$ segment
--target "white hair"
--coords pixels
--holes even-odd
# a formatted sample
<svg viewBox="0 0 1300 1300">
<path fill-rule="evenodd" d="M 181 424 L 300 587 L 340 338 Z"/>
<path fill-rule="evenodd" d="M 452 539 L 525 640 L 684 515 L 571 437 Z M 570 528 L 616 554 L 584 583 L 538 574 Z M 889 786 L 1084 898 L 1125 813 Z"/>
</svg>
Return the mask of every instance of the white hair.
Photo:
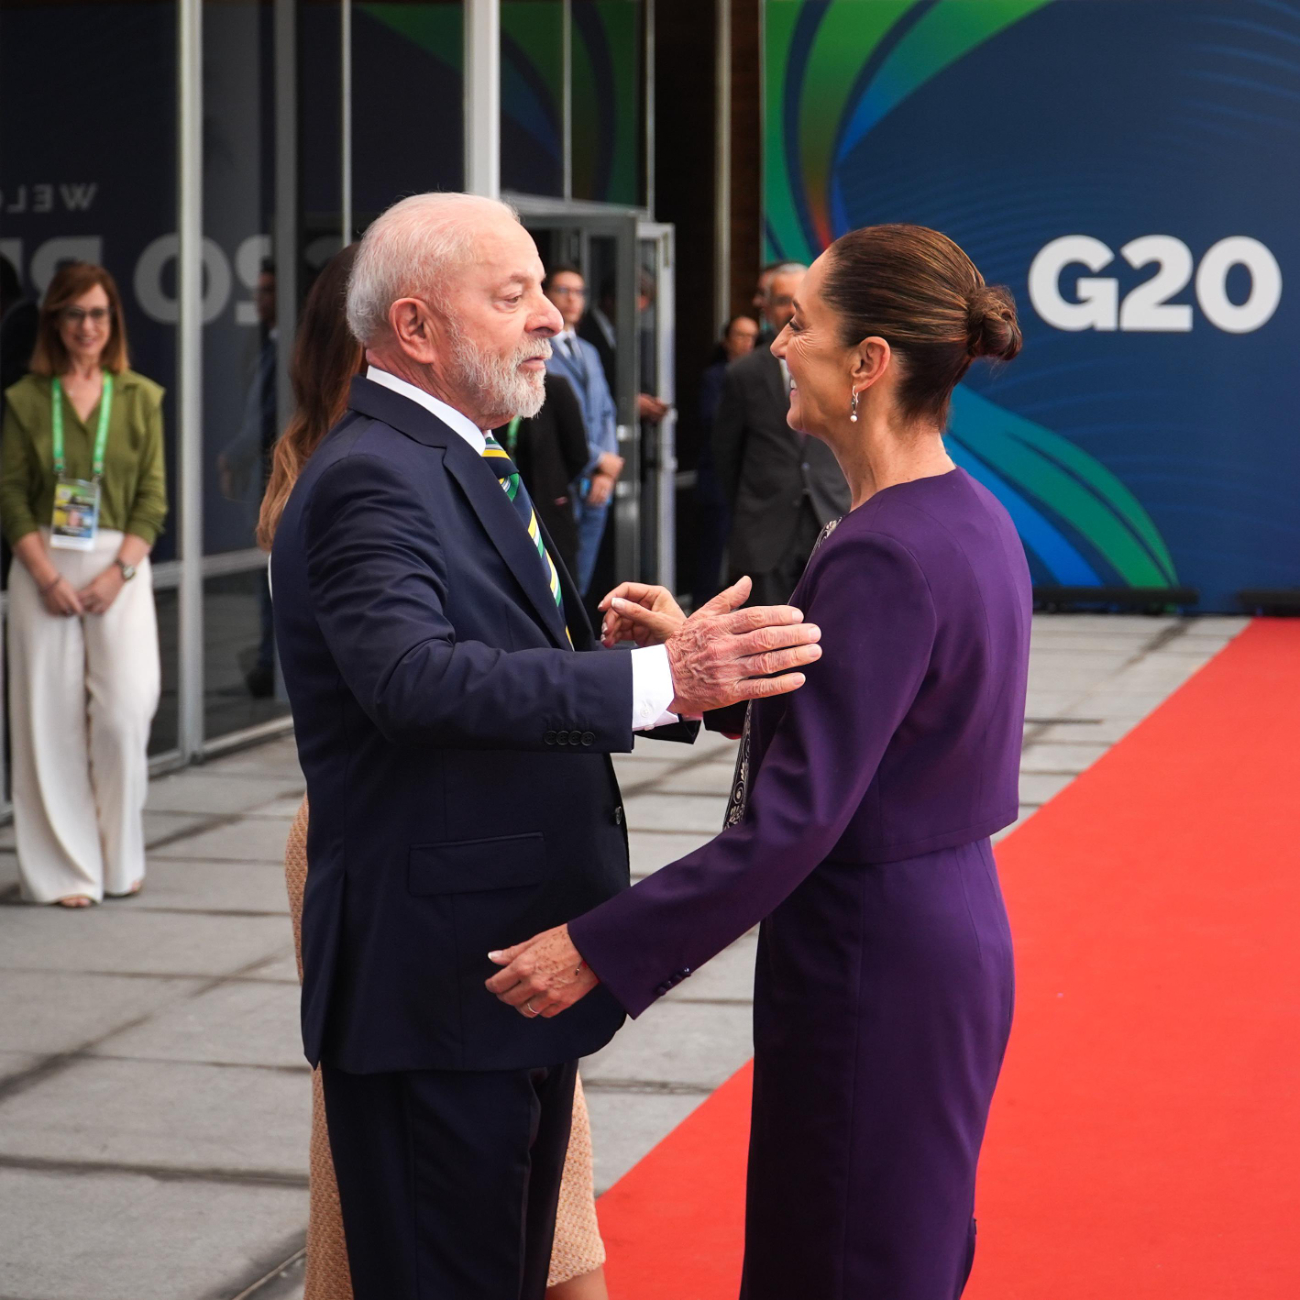
<svg viewBox="0 0 1300 1300">
<path fill-rule="evenodd" d="M 408 296 L 443 298 L 443 285 L 469 259 L 477 226 L 484 216 L 503 213 L 518 222 L 518 213 L 505 203 L 472 194 L 432 192 L 406 197 L 383 212 L 370 226 L 362 239 L 349 279 L 346 304 L 348 326 L 363 347 L 374 343 L 388 327 L 388 310 L 395 301 Z"/>
</svg>

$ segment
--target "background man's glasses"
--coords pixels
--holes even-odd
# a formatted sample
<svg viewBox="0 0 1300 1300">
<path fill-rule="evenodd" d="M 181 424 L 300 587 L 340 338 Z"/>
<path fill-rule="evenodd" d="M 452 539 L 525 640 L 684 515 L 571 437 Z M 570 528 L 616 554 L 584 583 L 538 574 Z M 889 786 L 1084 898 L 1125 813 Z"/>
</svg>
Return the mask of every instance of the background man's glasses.
<svg viewBox="0 0 1300 1300">
<path fill-rule="evenodd" d="M 70 307 L 62 310 L 60 316 L 63 322 L 70 325 L 79 325 L 87 320 L 96 325 L 102 325 L 108 321 L 111 313 L 109 308 L 99 307 L 91 309 L 85 309 Z"/>
<path fill-rule="evenodd" d="M 555 297 L 571 297 L 581 299 L 585 299 L 587 291 L 583 288 L 555 287 L 550 290 L 551 295 Z"/>
</svg>

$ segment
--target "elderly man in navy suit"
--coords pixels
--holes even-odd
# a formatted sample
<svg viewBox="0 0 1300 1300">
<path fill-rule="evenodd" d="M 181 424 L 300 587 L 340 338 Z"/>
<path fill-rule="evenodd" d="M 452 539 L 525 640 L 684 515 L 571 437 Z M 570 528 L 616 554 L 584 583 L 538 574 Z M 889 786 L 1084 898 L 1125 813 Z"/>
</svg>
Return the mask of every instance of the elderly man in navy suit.
<svg viewBox="0 0 1300 1300">
<path fill-rule="evenodd" d="M 532 240 L 506 205 L 466 195 L 432 194 L 404 199 L 373 223 L 360 246 L 348 292 L 348 323 L 366 349 L 369 372 L 353 381 L 348 411 L 309 460 L 291 495 L 272 551 L 276 630 L 311 807 L 303 930 L 303 1028 L 307 1059 L 320 1063 L 356 1300 L 542 1300 L 579 1058 L 605 1045 L 623 1021 L 623 1010 L 582 965 L 567 976 L 589 996 L 562 1020 L 505 1007 L 485 990 L 490 950 L 580 915 L 628 886 L 625 818 L 609 754 L 631 750 L 634 732 L 801 686 L 820 633 L 791 608 L 738 610 L 749 584 L 727 591 L 660 647 L 603 651 L 506 452 L 483 432 L 540 409 L 546 361 L 563 320 L 541 289 L 542 267 Z"/>
<path fill-rule="evenodd" d="M 597 347 L 576 333 L 587 306 L 585 279 L 575 267 L 554 267 L 543 282 L 544 291 L 563 319 L 563 328 L 557 336 L 546 368 L 568 380 L 578 395 L 587 429 L 590 457 L 576 488 L 575 509 L 579 538 L 577 583 L 583 596 L 588 593 L 606 525 L 614 488 L 625 464 L 617 449 L 617 412 Z"/>
</svg>

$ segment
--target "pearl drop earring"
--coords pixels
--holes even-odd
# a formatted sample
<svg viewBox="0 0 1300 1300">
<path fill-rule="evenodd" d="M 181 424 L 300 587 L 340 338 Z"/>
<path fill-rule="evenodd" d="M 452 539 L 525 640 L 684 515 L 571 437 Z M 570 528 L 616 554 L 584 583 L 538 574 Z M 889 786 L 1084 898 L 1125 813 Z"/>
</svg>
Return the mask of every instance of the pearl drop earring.
<svg viewBox="0 0 1300 1300">
<path fill-rule="evenodd" d="M 850 418 L 851 422 L 858 423 L 858 408 L 859 398 L 858 393 L 855 389 L 851 395 Z"/>
</svg>

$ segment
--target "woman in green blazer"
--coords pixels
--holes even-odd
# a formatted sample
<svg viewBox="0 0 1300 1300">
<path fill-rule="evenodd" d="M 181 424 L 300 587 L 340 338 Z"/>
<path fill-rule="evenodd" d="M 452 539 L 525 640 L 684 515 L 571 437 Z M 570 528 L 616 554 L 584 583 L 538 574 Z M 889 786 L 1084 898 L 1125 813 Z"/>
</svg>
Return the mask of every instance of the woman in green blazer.
<svg viewBox="0 0 1300 1300">
<path fill-rule="evenodd" d="M 159 694 L 160 664 L 149 555 L 167 515 L 160 386 L 129 369 L 122 305 L 114 280 L 103 267 L 74 262 L 58 270 L 44 298 L 30 373 L 7 390 L 0 460 L 0 524 L 15 556 L 10 572 L 9 679 L 14 814 L 22 893 L 27 901 L 79 907 L 139 891 L 145 871 L 143 809 L 147 791 L 147 741 Z"/>
</svg>

